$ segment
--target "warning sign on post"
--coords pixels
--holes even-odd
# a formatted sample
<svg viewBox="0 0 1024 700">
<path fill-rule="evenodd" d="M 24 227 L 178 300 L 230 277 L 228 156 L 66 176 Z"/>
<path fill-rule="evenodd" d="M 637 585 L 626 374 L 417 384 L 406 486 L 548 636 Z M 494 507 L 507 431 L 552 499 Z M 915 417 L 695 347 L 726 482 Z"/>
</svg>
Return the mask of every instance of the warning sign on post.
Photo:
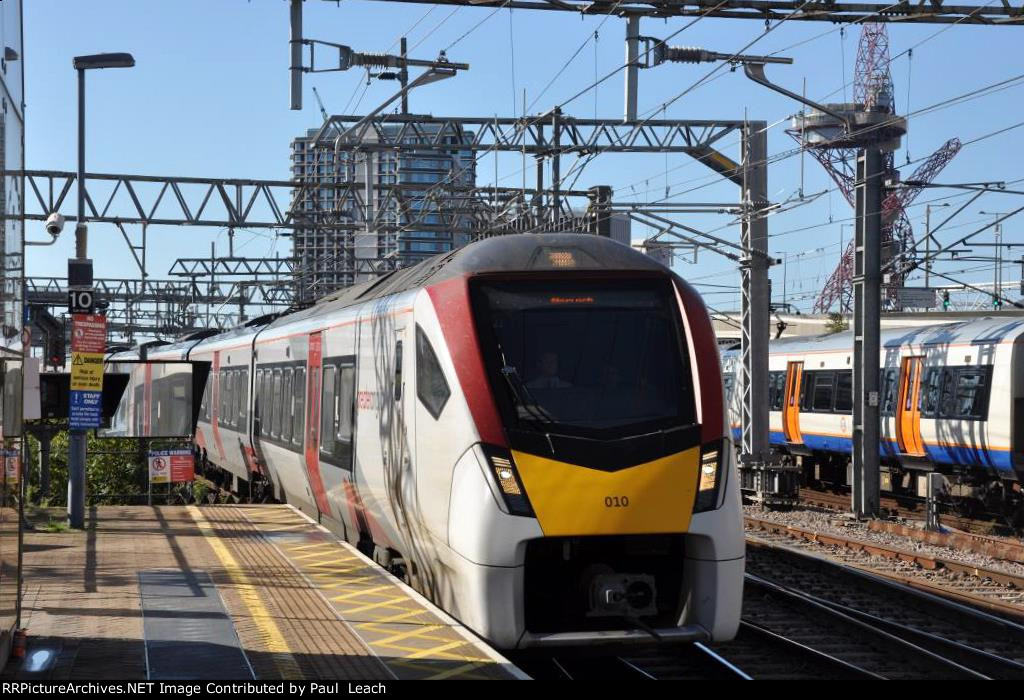
<svg viewBox="0 0 1024 700">
<path fill-rule="evenodd" d="M 73 326 L 72 331 L 72 352 L 95 353 L 103 354 L 106 349 L 106 317 L 98 314 L 73 314 L 72 319 Z"/>
<path fill-rule="evenodd" d="M 151 450 L 148 454 L 150 484 L 190 482 L 194 480 L 194 464 L 192 451 L 188 449 L 171 449 L 167 450 Z"/>
<path fill-rule="evenodd" d="M 99 427 L 101 420 L 102 392 L 104 361 L 104 354 L 106 346 L 106 317 L 95 314 L 72 314 L 71 350 L 72 362 L 70 385 L 70 407 L 69 424 L 72 429 L 82 429 Z"/>
<path fill-rule="evenodd" d="M 15 484 L 19 483 L 21 476 L 21 458 L 20 451 L 15 449 L 9 450 L 2 450 L 4 463 L 5 477 L 8 484 Z"/>
</svg>

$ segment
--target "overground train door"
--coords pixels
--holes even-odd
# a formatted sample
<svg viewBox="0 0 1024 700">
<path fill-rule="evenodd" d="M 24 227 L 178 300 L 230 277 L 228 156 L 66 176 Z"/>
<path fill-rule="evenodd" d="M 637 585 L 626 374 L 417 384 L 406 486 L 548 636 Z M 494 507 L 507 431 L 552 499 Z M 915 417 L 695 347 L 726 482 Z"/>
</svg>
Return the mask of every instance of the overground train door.
<svg viewBox="0 0 1024 700">
<path fill-rule="evenodd" d="M 896 415 L 896 432 L 899 449 L 903 454 L 920 457 L 926 454 L 921 436 L 920 396 L 922 367 L 924 357 L 907 357 L 902 359 Z"/>
<path fill-rule="evenodd" d="M 787 370 L 783 412 L 783 424 L 786 441 L 795 444 L 803 444 L 799 419 L 800 399 L 803 369 L 803 362 L 789 362 Z"/>
</svg>

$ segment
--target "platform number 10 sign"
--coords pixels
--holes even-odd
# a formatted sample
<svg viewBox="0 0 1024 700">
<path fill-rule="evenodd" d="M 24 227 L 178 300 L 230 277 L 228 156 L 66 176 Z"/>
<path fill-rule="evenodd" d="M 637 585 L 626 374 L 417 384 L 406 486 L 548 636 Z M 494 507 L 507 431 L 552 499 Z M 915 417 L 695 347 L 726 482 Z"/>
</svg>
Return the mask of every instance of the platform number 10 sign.
<svg viewBox="0 0 1024 700">
<path fill-rule="evenodd" d="M 68 309 L 70 314 L 83 313 L 92 313 L 94 305 L 94 292 L 90 289 L 73 289 L 68 291 Z"/>
</svg>

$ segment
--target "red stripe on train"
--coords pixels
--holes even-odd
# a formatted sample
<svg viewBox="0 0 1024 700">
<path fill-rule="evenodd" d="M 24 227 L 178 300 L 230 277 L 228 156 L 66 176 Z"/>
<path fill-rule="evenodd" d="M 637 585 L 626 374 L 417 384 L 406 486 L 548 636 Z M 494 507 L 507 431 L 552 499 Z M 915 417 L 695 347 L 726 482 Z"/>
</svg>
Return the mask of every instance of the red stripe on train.
<svg viewBox="0 0 1024 700">
<path fill-rule="evenodd" d="M 426 288 L 432 301 L 463 392 L 481 440 L 490 444 L 505 446 L 506 440 L 499 415 L 485 371 L 478 338 L 471 311 L 467 278 L 461 277 L 447 280 Z"/>
<path fill-rule="evenodd" d="M 693 348 L 694 356 L 690 361 L 696 363 L 696 372 L 699 385 L 699 394 L 701 422 L 701 439 L 703 443 L 722 438 L 725 434 L 723 414 L 723 388 L 719 353 L 711 321 L 700 295 L 687 282 L 677 279 L 675 286 L 681 302 L 689 338 Z"/>
</svg>

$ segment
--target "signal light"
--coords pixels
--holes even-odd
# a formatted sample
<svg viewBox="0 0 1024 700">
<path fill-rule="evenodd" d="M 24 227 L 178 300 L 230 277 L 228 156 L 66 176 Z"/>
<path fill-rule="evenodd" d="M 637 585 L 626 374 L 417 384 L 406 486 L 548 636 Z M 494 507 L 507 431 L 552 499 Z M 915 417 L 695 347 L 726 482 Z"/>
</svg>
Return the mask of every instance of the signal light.
<svg viewBox="0 0 1024 700">
<path fill-rule="evenodd" d="M 1002 306 L 1002 299 L 998 295 L 994 294 L 992 296 L 992 301 L 993 309 L 996 310 L 1000 309 Z"/>
<path fill-rule="evenodd" d="M 950 293 L 947 291 L 943 291 L 942 296 L 942 302 L 943 310 L 949 310 L 950 306 Z"/>
</svg>

